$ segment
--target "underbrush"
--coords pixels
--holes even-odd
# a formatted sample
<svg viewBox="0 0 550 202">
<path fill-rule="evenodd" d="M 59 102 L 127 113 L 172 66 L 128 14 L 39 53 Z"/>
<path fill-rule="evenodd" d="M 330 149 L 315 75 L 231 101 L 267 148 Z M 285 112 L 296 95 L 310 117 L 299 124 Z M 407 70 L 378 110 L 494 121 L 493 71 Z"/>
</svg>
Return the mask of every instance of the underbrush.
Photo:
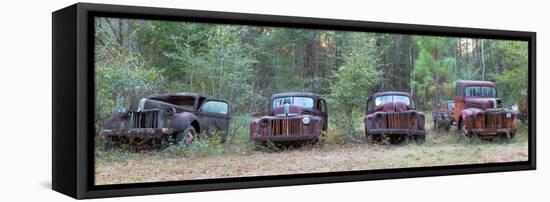
<svg viewBox="0 0 550 202">
<path fill-rule="evenodd" d="M 254 144 L 249 139 L 249 121 L 252 119 L 247 115 L 239 115 L 232 117 L 229 132 L 224 142 L 222 132 L 216 131 L 209 137 L 204 136 L 200 136 L 194 140 L 192 144 L 188 145 L 180 145 L 170 144 L 170 146 L 147 150 L 136 150 L 131 146 L 127 144 L 117 145 L 117 147 L 112 149 L 105 149 L 104 145 L 106 141 L 101 137 L 96 138 L 96 156 L 103 157 L 103 159 L 117 161 L 115 160 L 125 159 L 125 156 L 130 156 L 140 154 L 145 154 L 169 156 L 186 157 L 190 158 L 201 157 L 212 155 L 219 155 L 231 153 L 243 155 L 247 155 L 254 151 Z"/>
<path fill-rule="evenodd" d="M 249 123 L 252 118 L 248 115 L 237 115 L 232 117 L 228 135 L 223 143 L 221 133 L 216 133 L 212 136 L 199 138 L 189 145 L 171 145 L 162 149 L 157 149 L 136 151 L 128 145 L 121 145 L 116 148 L 107 150 L 103 147 L 105 140 L 101 138 L 96 138 L 96 146 L 95 155 L 103 160 L 108 161 L 119 161 L 140 155 L 149 155 L 173 157 L 198 158 L 208 156 L 235 154 L 238 155 L 250 155 L 258 151 L 265 152 L 281 152 L 291 150 L 302 150 L 321 149 L 324 151 L 329 151 L 336 148 L 357 143 L 365 144 L 365 139 L 363 125 L 358 121 L 363 119 L 358 116 L 354 118 L 358 123 L 354 125 L 351 134 L 346 133 L 347 129 L 342 125 L 345 125 L 340 118 L 331 118 L 328 130 L 323 133 L 322 144 L 318 144 L 307 142 L 296 144 L 277 145 L 272 143 L 268 143 L 262 147 L 258 147 L 250 140 L 249 133 Z M 431 129 L 431 114 L 426 113 L 426 143 L 419 145 L 409 142 L 405 142 L 395 145 L 377 144 L 373 145 L 365 145 L 365 147 L 380 148 L 407 147 L 428 147 L 446 145 L 467 145 L 486 147 L 486 146 L 512 144 L 526 145 L 528 141 L 528 127 L 520 122 L 518 125 L 518 130 L 514 139 L 500 138 L 481 139 L 476 137 L 461 137 L 455 129 L 448 131 Z"/>
</svg>

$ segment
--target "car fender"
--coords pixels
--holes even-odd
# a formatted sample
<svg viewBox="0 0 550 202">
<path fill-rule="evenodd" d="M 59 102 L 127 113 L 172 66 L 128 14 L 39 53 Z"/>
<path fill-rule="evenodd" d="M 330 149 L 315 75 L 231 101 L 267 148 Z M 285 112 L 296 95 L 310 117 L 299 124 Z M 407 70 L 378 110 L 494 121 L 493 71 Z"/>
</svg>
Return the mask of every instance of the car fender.
<svg viewBox="0 0 550 202">
<path fill-rule="evenodd" d="M 461 119 L 464 124 L 466 124 L 466 128 L 472 128 L 473 126 L 473 122 L 476 114 L 483 112 L 485 110 L 474 108 L 466 108 L 461 111 Z"/>
<path fill-rule="evenodd" d="M 422 112 L 417 112 L 417 119 L 418 129 L 423 130 L 425 130 L 425 114 Z"/>
<path fill-rule="evenodd" d="M 117 115 L 113 115 L 106 120 L 103 128 L 106 129 L 127 129 L 129 124 L 128 118 L 121 118 L 121 117 Z"/>
<path fill-rule="evenodd" d="M 169 124 L 169 128 L 175 132 L 179 132 L 184 130 L 191 126 L 194 121 L 198 124 L 194 126 L 197 133 L 200 133 L 200 123 L 198 118 L 195 114 L 188 112 L 182 112 L 174 115 Z"/>
</svg>

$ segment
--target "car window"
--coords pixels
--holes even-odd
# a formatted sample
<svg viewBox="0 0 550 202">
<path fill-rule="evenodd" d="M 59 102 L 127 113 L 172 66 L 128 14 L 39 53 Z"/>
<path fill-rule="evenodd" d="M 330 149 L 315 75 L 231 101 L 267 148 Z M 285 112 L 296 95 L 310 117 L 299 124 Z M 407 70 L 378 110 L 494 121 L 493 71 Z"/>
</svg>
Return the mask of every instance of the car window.
<svg viewBox="0 0 550 202">
<path fill-rule="evenodd" d="M 301 106 L 305 108 L 313 108 L 314 102 L 312 98 L 308 97 L 299 97 L 292 96 L 288 97 L 284 97 L 276 98 L 274 99 L 272 104 L 273 108 L 274 108 L 281 105 L 290 104 Z"/>
<path fill-rule="evenodd" d="M 384 103 L 395 102 L 401 102 L 407 104 L 405 105 L 410 105 L 411 103 L 411 101 L 409 97 L 400 95 L 386 95 L 384 96 L 380 96 L 375 98 L 374 104 L 377 106 L 380 106 L 384 104 Z"/>
<path fill-rule="evenodd" d="M 465 95 L 468 97 L 496 97 L 496 90 L 494 87 L 484 86 L 469 86 L 465 88 Z"/>
<path fill-rule="evenodd" d="M 456 86 L 455 93 L 456 96 L 462 96 L 462 91 L 460 86 Z"/>
<path fill-rule="evenodd" d="M 228 114 L 228 103 L 220 101 L 208 101 L 203 104 L 202 109 L 203 112 L 216 113 L 225 115 Z"/>
</svg>

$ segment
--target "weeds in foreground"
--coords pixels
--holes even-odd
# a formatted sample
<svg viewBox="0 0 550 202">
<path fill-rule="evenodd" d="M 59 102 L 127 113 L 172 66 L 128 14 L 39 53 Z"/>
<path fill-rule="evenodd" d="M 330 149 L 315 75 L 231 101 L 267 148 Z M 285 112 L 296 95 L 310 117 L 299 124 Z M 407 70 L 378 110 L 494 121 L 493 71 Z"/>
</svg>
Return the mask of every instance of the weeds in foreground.
<svg viewBox="0 0 550 202">
<path fill-rule="evenodd" d="M 350 140 L 343 129 L 332 125 L 323 135 L 323 144 L 314 144 L 310 143 L 290 145 L 279 145 L 270 143 L 258 148 L 249 138 L 249 131 L 248 125 L 251 117 L 246 115 L 232 117 L 231 125 L 228 136 L 222 144 L 222 134 L 216 133 L 211 137 L 198 139 L 190 145 L 179 146 L 177 145 L 171 145 L 164 149 L 156 149 L 136 152 L 128 145 L 122 145 L 114 149 L 105 150 L 103 146 L 105 142 L 104 138 L 97 137 L 95 155 L 106 161 L 119 161 L 140 155 L 152 155 L 189 158 L 202 157 L 213 155 L 224 155 L 228 154 L 249 155 L 258 151 L 263 152 L 280 152 L 299 149 L 306 150 L 320 148 L 324 151 L 329 151 L 337 147 L 345 146 L 349 143 L 358 143 L 364 141 L 364 135 L 355 137 Z M 367 146 L 373 149 L 390 149 L 394 147 L 428 147 L 440 145 L 458 145 L 487 146 L 507 144 L 527 144 L 528 138 L 528 127 L 520 122 L 515 138 L 511 139 L 497 138 L 485 139 L 481 139 L 474 137 L 461 137 L 453 128 L 449 131 L 440 130 L 436 131 L 428 129 L 426 135 L 426 143 L 422 145 L 417 145 L 409 142 L 397 145 L 376 144 Z M 363 131 L 358 131 L 359 135 Z"/>
</svg>

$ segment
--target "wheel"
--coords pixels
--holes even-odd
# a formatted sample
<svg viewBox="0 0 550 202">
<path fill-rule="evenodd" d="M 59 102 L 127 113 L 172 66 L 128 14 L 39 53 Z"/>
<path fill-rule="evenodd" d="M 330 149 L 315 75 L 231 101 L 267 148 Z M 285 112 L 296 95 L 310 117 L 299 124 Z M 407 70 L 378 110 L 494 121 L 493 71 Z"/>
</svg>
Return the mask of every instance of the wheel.
<svg viewBox="0 0 550 202">
<path fill-rule="evenodd" d="M 323 146 L 324 144 L 324 142 L 322 136 L 319 136 L 317 139 L 313 140 L 313 145 Z"/>
<path fill-rule="evenodd" d="M 506 141 L 512 141 L 515 137 L 516 134 L 514 133 L 507 133 L 506 135 L 506 132 L 503 136 Z"/>
<path fill-rule="evenodd" d="M 508 134 L 509 139 L 514 139 L 516 135 L 516 133 L 509 133 L 509 136 Z"/>
<path fill-rule="evenodd" d="M 105 150 L 109 150 L 113 148 L 113 137 L 107 136 L 104 144 L 104 148 Z"/>
<path fill-rule="evenodd" d="M 462 120 L 460 123 L 459 130 L 459 132 L 461 137 L 469 137 L 471 135 L 469 131 L 466 128 L 465 124 L 464 124 Z"/>
<path fill-rule="evenodd" d="M 192 127 L 188 127 L 187 129 L 181 132 L 177 133 L 175 140 L 175 144 L 178 145 L 190 145 L 197 136 L 197 134 L 194 128 Z"/>
<path fill-rule="evenodd" d="M 366 136 L 366 140 L 367 144 L 372 145 L 374 143 L 373 136 L 374 135 L 367 134 Z"/>
<path fill-rule="evenodd" d="M 376 143 L 380 143 L 380 142 L 382 139 L 380 135 L 372 134 L 368 134 L 366 135 L 367 137 L 367 144 L 371 145 Z"/>
</svg>

